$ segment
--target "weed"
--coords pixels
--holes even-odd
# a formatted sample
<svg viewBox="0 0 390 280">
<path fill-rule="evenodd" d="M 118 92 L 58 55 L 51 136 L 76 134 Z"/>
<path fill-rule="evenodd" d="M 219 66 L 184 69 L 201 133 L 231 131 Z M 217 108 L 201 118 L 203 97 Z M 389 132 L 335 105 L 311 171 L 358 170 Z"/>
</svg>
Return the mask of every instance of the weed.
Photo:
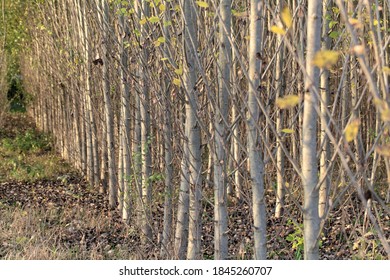
<svg viewBox="0 0 390 280">
<path fill-rule="evenodd" d="M 40 133 L 32 129 L 29 129 L 25 131 L 16 133 L 13 137 L 6 137 L 0 140 L 0 183 L 8 180 L 25 181 L 33 181 L 41 179 L 49 179 L 57 176 L 60 174 L 71 172 L 69 165 L 65 164 L 61 159 L 52 152 L 50 138 L 48 135 Z"/>
<path fill-rule="evenodd" d="M 286 240 L 292 243 L 292 247 L 295 251 L 295 259 L 299 260 L 303 259 L 304 244 L 303 233 L 303 224 L 298 224 L 294 223 L 290 220 L 288 220 L 287 224 L 289 225 L 293 225 L 294 227 L 294 232 L 290 233 L 287 237 Z"/>
</svg>

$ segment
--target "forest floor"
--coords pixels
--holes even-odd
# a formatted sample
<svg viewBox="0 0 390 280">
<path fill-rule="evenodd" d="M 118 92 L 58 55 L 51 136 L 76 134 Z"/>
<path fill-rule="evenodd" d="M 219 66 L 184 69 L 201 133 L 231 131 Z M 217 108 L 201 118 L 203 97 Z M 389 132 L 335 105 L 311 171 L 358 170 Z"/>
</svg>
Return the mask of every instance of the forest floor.
<svg viewBox="0 0 390 280">
<path fill-rule="evenodd" d="M 0 259 L 160 259 L 160 247 L 158 243 L 158 233 L 162 231 L 163 201 L 156 201 L 153 213 L 155 243 L 147 248 L 141 246 L 139 231 L 134 225 L 129 226 L 123 223 L 117 212 L 109 209 L 105 196 L 89 186 L 87 182 L 53 151 L 50 137 L 37 131 L 32 121 L 27 115 L 14 113 L 6 116 L 5 124 L 0 130 Z M 386 259 L 384 250 L 375 232 L 371 227 L 363 228 L 363 218 L 364 212 L 353 193 L 347 202 L 334 211 L 324 225 L 320 246 L 322 259 Z M 302 222 L 298 207 L 291 203 L 289 212 L 278 219 L 273 216 L 274 200 L 269 196 L 267 207 L 268 223 L 268 258 L 273 259 L 303 259 Z M 246 202 L 229 201 L 229 254 L 231 259 L 252 259 L 253 240 L 250 203 Z M 204 201 L 202 251 L 204 259 L 213 259 L 213 209 L 210 201 Z M 388 240 L 390 237 L 390 219 L 388 214 L 377 213 L 380 217 L 381 225 Z"/>
</svg>

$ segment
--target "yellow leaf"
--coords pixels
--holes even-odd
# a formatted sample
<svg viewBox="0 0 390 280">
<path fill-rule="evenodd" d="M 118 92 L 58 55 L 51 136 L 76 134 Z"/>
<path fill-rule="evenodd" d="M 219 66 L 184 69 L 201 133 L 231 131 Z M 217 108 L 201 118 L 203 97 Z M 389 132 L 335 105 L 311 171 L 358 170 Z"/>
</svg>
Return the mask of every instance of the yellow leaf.
<svg viewBox="0 0 390 280">
<path fill-rule="evenodd" d="M 374 99 L 374 103 L 379 109 L 381 116 L 382 121 L 386 122 L 390 122 L 390 109 L 388 105 L 386 100 L 381 99 L 377 98 L 379 99 Z"/>
<path fill-rule="evenodd" d="M 161 61 L 167 61 L 169 59 L 166 57 L 162 58 L 161 57 Z"/>
<path fill-rule="evenodd" d="M 165 43 L 166 41 L 165 37 L 160 37 L 156 40 L 161 43 Z"/>
<path fill-rule="evenodd" d="M 207 2 L 203 1 L 196 1 L 196 3 L 199 7 L 204 8 L 208 8 L 209 6 L 209 4 Z"/>
<path fill-rule="evenodd" d="M 381 112 L 381 117 L 382 121 L 386 122 L 390 122 L 390 109 L 388 108 L 384 108 Z"/>
<path fill-rule="evenodd" d="M 382 68 L 383 72 L 388 75 L 390 75 L 390 67 L 386 67 L 386 66 Z"/>
<path fill-rule="evenodd" d="M 291 134 L 294 133 L 294 130 L 287 128 L 285 128 L 281 130 L 283 132 L 287 134 Z"/>
<path fill-rule="evenodd" d="M 355 250 L 358 250 L 360 246 L 360 240 L 357 241 L 353 243 L 353 248 L 351 249 Z"/>
<path fill-rule="evenodd" d="M 378 146 L 376 148 L 376 152 L 381 155 L 386 157 L 390 157 L 390 144 L 384 144 L 386 145 Z"/>
<path fill-rule="evenodd" d="M 160 4 L 159 6 L 159 10 L 162 12 L 164 12 L 166 10 L 166 6 L 164 4 Z"/>
<path fill-rule="evenodd" d="M 178 75 L 182 75 L 183 73 L 183 68 L 181 67 L 177 69 L 175 69 L 175 73 Z"/>
<path fill-rule="evenodd" d="M 295 106 L 299 103 L 300 99 L 299 96 L 295 95 L 289 95 L 282 98 L 277 98 L 276 103 L 276 105 L 281 109 L 286 109 L 291 108 Z"/>
<path fill-rule="evenodd" d="M 148 19 L 150 23 L 155 23 L 159 22 L 160 18 L 159 20 L 159 17 L 155 16 L 153 16 Z"/>
<path fill-rule="evenodd" d="M 312 62 L 312 64 L 320 68 L 325 68 L 329 69 L 330 68 L 335 64 L 337 63 L 339 56 L 339 52 L 335 51 L 327 50 L 321 50 L 323 51 L 319 51 L 316 53 Z"/>
<path fill-rule="evenodd" d="M 282 35 L 286 34 L 286 31 L 282 28 L 278 26 L 275 25 L 271 27 L 270 30 L 272 32 L 277 34 Z"/>
<path fill-rule="evenodd" d="M 292 25 L 293 20 L 292 15 L 288 7 L 287 6 L 282 10 L 281 14 L 281 18 L 283 22 L 287 28 L 290 28 Z"/>
<path fill-rule="evenodd" d="M 164 27 L 167 27 L 172 25 L 172 22 L 170 21 L 164 21 L 164 25 L 163 23 Z"/>
<path fill-rule="evenodd" d="M 177 85 L 175 86 L 180 86 L 181 84 L 181 83 L 180 79 L 175 78 L 174 80 L 173 78 L 173 84 Z"/>
<path fill-rule="evenodd" d="M 146 18 L 142 18 L 139 23 L 141 24 L 139 25 L 143 25 L 147 23 L 147 19 Z"/>
<path fill-rule="evenodd" d="M 360 125 L 360 120 L 356 119 L 352 121 L 346 126 L 345 133 L 345 137 L 347 142 L 349 142 L 353 141 L 356 137 L 357 136 Z"/>
</svg>

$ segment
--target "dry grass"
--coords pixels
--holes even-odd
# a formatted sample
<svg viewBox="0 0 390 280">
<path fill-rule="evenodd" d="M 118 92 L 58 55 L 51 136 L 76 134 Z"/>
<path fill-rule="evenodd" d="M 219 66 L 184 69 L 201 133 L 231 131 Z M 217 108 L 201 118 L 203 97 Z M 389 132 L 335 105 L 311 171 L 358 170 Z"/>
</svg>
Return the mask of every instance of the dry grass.
<svg viewBox="0 0 390 280">
<path fill-rule="evenodd" d="M 133 235 L 129 232 L 129 228 L 122 226 L 120 229 L 116 220 L 104 213 L 97 213 L 89 209 L 79 208 L 67 209 L 55 208 L 47 209 L 46 207 L 21 209 L 20 207 L 9 206 L 2 204 L 0 206 L 0 214 L 2 218 L 0 222 L 0 259 L 46 260 L 52 260 L 56 259 L 65 260 L 79 260 L 126 259 L 132 259 L 137 258 L 137 254 L 129 248 L 135 242 L 129 238 Z"/>
</svg>

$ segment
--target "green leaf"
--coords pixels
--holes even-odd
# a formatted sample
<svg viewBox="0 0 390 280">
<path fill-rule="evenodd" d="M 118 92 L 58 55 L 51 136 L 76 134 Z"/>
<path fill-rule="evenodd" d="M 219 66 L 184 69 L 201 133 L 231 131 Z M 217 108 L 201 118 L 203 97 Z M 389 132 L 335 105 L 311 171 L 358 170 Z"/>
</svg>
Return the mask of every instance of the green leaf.
<svg viewBox="0 0 390 280">
<path fill-rule="evenodd" d="M 337 39 L 340 35 L 341 34 L 337 31 L 332 31 L 329 35 L 329 37 L 333 39 Z"/>
<path fill-rule="evenodd" d="M 338 22 L 336 21 L 330 21 L 329 23 L 329 27 L 330 29 L 334 27 L 337 23 L 338 25 Z"/>
</svg>

